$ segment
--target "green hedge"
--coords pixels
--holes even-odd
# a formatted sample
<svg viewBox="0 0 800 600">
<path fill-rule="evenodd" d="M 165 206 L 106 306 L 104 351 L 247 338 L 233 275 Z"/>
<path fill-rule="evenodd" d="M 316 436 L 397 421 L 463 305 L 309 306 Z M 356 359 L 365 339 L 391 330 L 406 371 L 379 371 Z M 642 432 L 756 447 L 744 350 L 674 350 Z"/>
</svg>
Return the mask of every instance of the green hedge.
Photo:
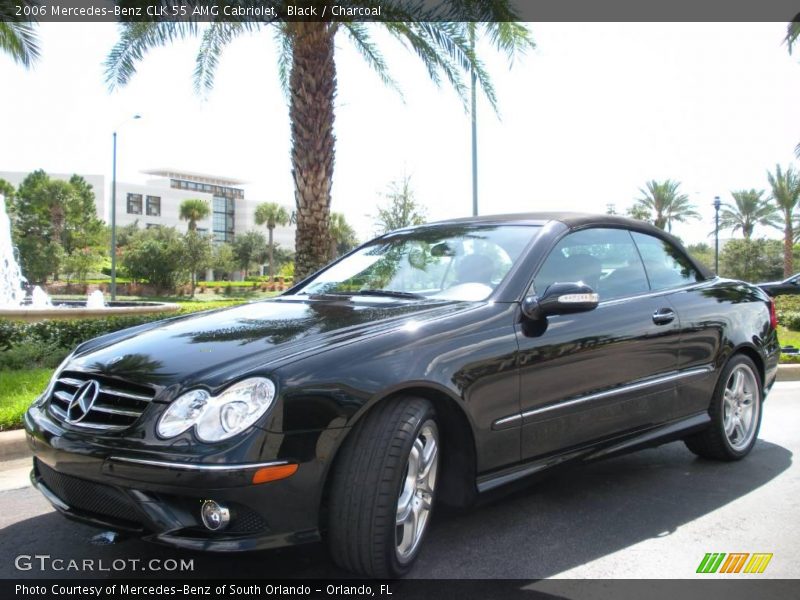
<svg viewBox="0 0 800 600">
<path fill-rule="evenodd" d="M 800 331 L 800 312 L 783 312 L 779 314 L 779 323 L 784 326 L 788 329 L 794 331 Z"/>
<path fill-rule="evenodd" d="M 92 338 L 108 333 L 177 315 L 241 304 L 241 300 L 235 301 L 194 302 L 182 304 L 178 312 L 149 315 L 116 316 L 96 319 L 54 320 L 31 323 L 18 321 L 0 320 L 0 370 L 7 369 L 12 370 L 30 368 L 35 366 L 54 367 L 77 345 Z"/>
</svg>

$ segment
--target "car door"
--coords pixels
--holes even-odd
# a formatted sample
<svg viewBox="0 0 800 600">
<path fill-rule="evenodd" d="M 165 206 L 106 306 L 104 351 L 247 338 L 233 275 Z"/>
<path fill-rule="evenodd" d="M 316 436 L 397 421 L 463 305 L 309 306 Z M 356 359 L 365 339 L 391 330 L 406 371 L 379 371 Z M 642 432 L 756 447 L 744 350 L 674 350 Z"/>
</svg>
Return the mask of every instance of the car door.
<svg viewBox="0 0 800 600">
<path fill-rule="evenodd" d="M 702 284 L 703 277 L 682 250 L 667 240 L 643 233 L 633 231 L 632 235 L 643 261 L 652 291 L 663 295 L 674 308 L 680 319 L 681 327 L 677 370 L 681 377 L 676 380 L 677 391 L 673 414 L 673 418 L 681 418 L 706 410 L 716 381 L 713 364 L 719 354 L 725 325 L 722 315 L 729 314 L 731 310 L 721 310 L 722 306 L 732 301 L 724 293 L 714 289 L 710 284 Z"/>
<path fill-rule="evenodd" d="M 550 316 L 543 322 L 532 323 L 524 319 L 516 326 L 520 356 L 520 391 L 522 418 L 522 455 L 524 459 L 564 450 L 618 434 L 658 424 L 670 419 L 676 386 L 671 378 L 677 366 L 679 324 L 673 308 L 665 297 L 652 298 L 644 268 L 629 231 L 615 228 L 588 228 L 568 234 L 551 251 L 534 279 L 534 293 L 543 293 L 551 283 L 581 281 L 599 293 L 600 302 L 596 309 L 582 313 Z"/>
</svg>

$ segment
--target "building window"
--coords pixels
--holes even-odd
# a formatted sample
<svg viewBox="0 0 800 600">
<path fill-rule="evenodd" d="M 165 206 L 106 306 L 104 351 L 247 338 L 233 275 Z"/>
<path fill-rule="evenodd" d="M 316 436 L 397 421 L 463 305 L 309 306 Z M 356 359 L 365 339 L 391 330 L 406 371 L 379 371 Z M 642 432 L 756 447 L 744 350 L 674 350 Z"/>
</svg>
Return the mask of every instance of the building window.
<svg viewBox="0 0 800 600">
<path fill-rule="evenodd" d="M 212 225 L 215 238 L 221 241 L 232 241 L 234 233 L 235 215 L 234 199 L 221 196 L 214 196 L 213 201 L 213 206 Z"/>
<path fill-rule="evenodd" d="M 157 196 L 146 196 L 146 210 L 148 216 L 154 216 L 158 217 L 161 216 L 161 198 Z"/>
<path fill-rule="evenodd" d="M 146 226 L 147 229 L 150 229 L 159 228 L 163 226 L 161 224 L 147 223 Z"/>
<path fill-rule="evenodd" d="M 127 193 L 127 213 L 131 214 L 142 215 L 142 194 Z"/>
</svg>

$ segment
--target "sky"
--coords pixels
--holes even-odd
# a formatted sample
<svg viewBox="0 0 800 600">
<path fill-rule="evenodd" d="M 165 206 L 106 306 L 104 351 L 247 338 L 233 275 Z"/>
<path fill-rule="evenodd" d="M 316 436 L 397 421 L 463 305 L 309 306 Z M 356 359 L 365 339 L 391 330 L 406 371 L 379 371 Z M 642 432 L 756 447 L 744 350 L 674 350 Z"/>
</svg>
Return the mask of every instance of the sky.
<svg viewBox="0 0 800 600">
<path fill-rule="evenodd" d="M 785 23 L 528 23 L 537 47 L 510 65 L 484 42 L 478 44 L 493 78 L 499 101 L 499 115 L 478 97 L 479 213 L 484 214 L 553 210 L 604 212 L 610 203 L 621 213 L 631 206 L 648 180 L 676 179 L 702 215 L 702 220 L 673 228 L 686 243 L 713 242 L 713 198 L 730 202 L 732 189 L 768 189 L 766 173 L 777 164 L 800 166 L 792 153 L 800 138 L 800 55 L 790 56 L 782 43 Z M 0 142 L 0 171 L 73 172 L 111 176 L 112 131 L 118 130 L 118 179 L 139 184 L 149 178 L 140 171 L 163 167 L 242 178 L 248 198 L 293 205 L 287 101 L 279 88 L 274 37 L 266 31 L 239 38 L 228 47 L 220 63 L 214 91 L 202 98 L 193 92 L 192 75 L 198 40 L 190 40 L 149 52 L 128 86 L 111 92 L 105 84 L 103 62 L 118 36 L 115 24 L 44 23 L 39 26 L 43 59 L 29 72 L 0 55 L 0 78 L 5 115 Z M 455 92 L 432 84 L 417 57 L 372 25 L 402 95 L 384 86 L 343 36 L 337 37 L 336 154 L 332 209 L 344 213 L 363 241 L 374 233 L 373 217 L 391 182 L 407 176 L 430 221 L 469 215 L 472 207 L 470 120 Z M 761 228 L 755 234 L 780 238 L 780 231 Z"/>
</svg>

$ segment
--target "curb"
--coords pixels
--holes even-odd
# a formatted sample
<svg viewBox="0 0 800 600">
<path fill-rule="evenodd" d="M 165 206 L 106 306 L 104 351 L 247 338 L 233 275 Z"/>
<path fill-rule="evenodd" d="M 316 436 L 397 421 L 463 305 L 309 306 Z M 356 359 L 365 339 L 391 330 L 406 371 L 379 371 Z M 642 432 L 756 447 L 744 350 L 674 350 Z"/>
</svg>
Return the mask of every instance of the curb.
<svg viewBox="0 0 800 600">
<path fill-rule="evenodd" d="M 27 443 L 24 429 L 14 430 L 0 432 L 0 462 L 14 460 L 31 456 L 31 451 Z M 779 366 L 778 370 L 777 381 L 800 381 L 800 364 L 784 364 Z"/>
<path fill-rule="evenodd" d="M 26 440 L 25 432 L 23 429 L 0 432 L 0 461 L 8 461 L 27 457 L 32 455 Z"/>
</svg>

